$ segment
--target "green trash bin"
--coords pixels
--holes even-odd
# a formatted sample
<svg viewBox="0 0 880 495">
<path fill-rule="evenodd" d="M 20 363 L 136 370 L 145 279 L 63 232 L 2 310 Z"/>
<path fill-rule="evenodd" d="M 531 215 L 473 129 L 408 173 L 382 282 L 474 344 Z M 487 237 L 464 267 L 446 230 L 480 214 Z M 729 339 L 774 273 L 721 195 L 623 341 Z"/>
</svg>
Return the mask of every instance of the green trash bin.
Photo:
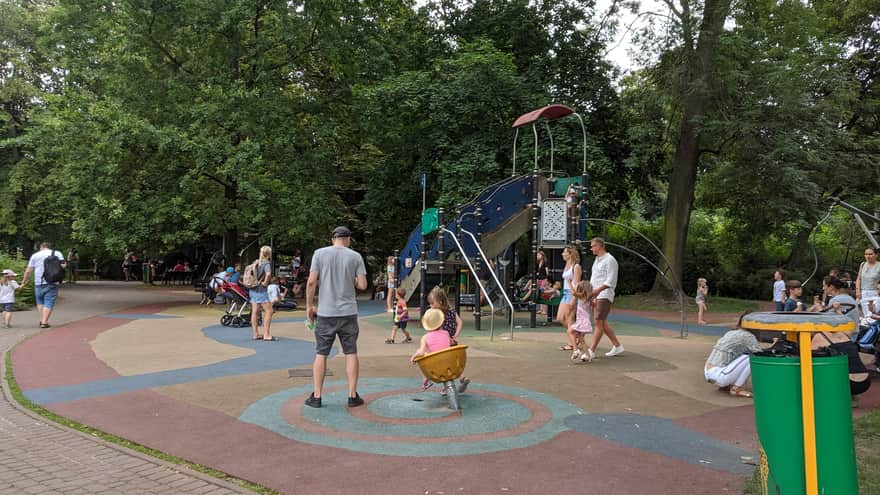
<svg viewBox="0 0 880 495">
<path fill-rule="evenodd" d="M 790 495 L 802 495 L 806 492 L 800 366 L 800 359 L 796 357 L 777 357 L 752 355 L 750 359 L 754 397 L 754 405 L 758 437 L 767 461 L 768 472 L 762 471 L 762 480 L 769 494 Z M 853 434 L 850 390 L 848 378 L 847 356 L 813 357 L 814 407 L 815 411 L 818 493 L 826 495 L 858 495 L 858 487 Z"/>
</svg>

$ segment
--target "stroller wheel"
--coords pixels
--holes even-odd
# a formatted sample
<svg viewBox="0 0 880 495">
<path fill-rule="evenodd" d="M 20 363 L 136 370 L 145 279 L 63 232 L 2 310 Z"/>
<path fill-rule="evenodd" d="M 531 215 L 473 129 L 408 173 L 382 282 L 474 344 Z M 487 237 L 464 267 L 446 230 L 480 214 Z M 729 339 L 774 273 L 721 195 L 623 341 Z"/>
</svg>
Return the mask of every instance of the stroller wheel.
<svg viewBox="0 0 880 495">
<path fill-rule="evenodd" d="M 234 316 L 231 320 L 231 325 L 235 327 L 241 327 L 243 322 L 242 323 L 242 318 L 238 316 Z"/>
<path fill-rule="evenodd" d="M 234 317 L 231 315 L 225 315 L 221 317 L 220 321 L 221 325 L 225 326 L 229 326 L 233 323 Z"/>
</svg>

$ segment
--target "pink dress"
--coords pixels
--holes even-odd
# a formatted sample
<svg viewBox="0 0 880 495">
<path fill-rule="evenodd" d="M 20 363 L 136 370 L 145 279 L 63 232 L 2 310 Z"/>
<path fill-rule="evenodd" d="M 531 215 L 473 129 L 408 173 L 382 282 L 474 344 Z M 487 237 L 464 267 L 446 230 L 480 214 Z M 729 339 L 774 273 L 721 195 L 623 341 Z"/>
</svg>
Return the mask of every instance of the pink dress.
<svg viewBox="0 0 880 495">
<path fill-rule="evenodd" d="M 571 325 L 572 330 L 582 333 L 592 333 L 593 331 L 590 316 L 589 303 L 578 300 L 575 323 Z"/>
<path fill-rule="evenodd" d="M 427 332 L 426 335 L 426 341 L 428 349 L 428 352 L 432 352 L 444 349 L 450 347 L 451 343 L 449 333 L 440 329 Z"/>
</svg>

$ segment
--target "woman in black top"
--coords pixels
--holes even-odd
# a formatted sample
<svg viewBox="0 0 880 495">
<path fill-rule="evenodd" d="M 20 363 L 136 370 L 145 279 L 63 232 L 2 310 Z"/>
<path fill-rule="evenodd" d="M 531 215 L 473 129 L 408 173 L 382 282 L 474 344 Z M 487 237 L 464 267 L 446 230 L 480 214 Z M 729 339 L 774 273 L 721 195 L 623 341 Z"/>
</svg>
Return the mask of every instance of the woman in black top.
<svg viewBox="0 0 880 495">
<path fill-rule="evenodd" d="M 537 254 L 537 261 L 536 278 L 539 292 L 545 289 L 549 275 L 549 269 L 546 262 L 546 257 L 543 251 L 539 250 Z M 529 279 L 524 287 L 525 293 L 521 300 L 524 301 L 528 301 L 532 295 L 532 290 L 531 279 Z M 546 310 L 545 305 L 541 305 L 537 314 L 545 314 Z"/>
</svg>

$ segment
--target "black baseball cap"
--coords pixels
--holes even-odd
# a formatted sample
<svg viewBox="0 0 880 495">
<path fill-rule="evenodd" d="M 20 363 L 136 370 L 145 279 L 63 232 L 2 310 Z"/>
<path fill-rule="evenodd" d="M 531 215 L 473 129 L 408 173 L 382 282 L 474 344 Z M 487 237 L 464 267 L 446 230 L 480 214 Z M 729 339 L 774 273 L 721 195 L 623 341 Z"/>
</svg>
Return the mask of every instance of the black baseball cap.
<svg viewBox="0 0 880 495">
<path fill-rule="evenodd" d="M 352 236 L 352 232 L 347 227 L 343 226 L 339 226 L 334 229 L 332 233 L 332 238 L 344 238 Z"/>
</svg>

